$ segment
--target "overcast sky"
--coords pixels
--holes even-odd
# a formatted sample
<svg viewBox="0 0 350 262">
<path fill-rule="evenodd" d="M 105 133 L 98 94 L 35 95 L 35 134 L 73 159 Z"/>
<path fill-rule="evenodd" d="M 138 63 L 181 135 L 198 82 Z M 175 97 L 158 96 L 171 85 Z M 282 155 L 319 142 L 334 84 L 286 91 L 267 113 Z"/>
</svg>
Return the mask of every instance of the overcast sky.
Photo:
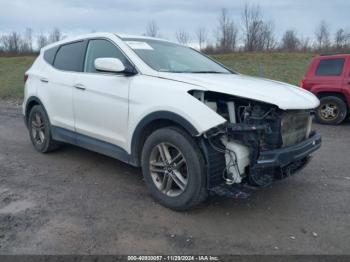
<svg viewBox="0 0 350 262">
<path fill-rule="evenodd" d="M 210 36 L 213 37 L 217 22 L 217 18 L 221 8 L 225 7 L 229 10 L 233 19 L 240 27 L 241 13 L 245 3 L 257 3 L 261 6 L 265 19 L 274 21 L 276 35 L 279 39 L 284 31 L 291 28 L 297 30 L 301 36 L 308 36 L 313 37 L 316 25 L 323 19 L 329 23 L 332 32 L 341 27 L 350 29 L 350 0 L 262 0 L 258 1 L 230 0 L 0 0 L 0 32 L 23 31 L 25 27 L 31 27 L 36 34 L 41 31 L 45 33 L 56 27 L 60 28 L 64 34 L 69 36 L 94 31 L 106 31 L 133 34 L 141 34 L 145 32 L 145 27 L 148 21 L 154 20 L 158 23 L 161 35 L 169 39 L 174 39 L 174 32 L 181 27 L 191 33 L 200 26 L 205 26 Z"/>
</svg>

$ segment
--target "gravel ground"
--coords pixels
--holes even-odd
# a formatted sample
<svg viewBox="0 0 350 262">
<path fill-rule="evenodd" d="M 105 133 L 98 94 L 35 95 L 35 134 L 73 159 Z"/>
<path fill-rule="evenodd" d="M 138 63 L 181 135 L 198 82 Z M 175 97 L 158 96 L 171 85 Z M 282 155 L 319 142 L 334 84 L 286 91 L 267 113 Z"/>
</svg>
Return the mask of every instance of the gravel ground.
<svg viewBox="0 0 350 262">
<path fill-rule="evenodd" d="M 174 212 L 161 206 L 154 202 L 144 184 L 140 170 L 108 157 L 72 146 L 65 146 L 59 151 L 44 155 L 37 153 L 32 147 L 18 106 L 1 100 L 0 105 L 0 254 L 214 254 L 350 254 L 350 122 L 338 127 L 314 125 L 323 137 L 323 145 L 320 151 L 316 152 L 309 166 L 297 175 L 274 184 L 271 188 L 257 190 L 248 200 L 237 200 L 218 197 L 212 197 L 204 204 L 194 210 L 183 213 Z"/>
</svg>

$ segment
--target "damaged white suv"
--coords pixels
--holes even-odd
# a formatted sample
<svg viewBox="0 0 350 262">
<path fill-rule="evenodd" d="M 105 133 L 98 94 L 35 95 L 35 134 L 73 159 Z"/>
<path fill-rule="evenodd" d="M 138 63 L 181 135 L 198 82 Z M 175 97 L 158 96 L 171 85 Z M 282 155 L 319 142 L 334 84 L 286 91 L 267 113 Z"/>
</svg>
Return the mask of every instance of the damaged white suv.
<svg viewBox="0 0 350 262">
<path fill-rule="evenodd" d="M 25 95 L 23 111 L 32 143 L 39 152 L 45 153 L 57 148 L 63 142 L 74 144 L 118 159 L 132 165 L 141 167 L 146 184 L 154 198 L 167 207 L 178 210 L 188 209 L 204 201 L 210 191 L 225 195 L 240 196 L 242 185 L 266 186 L 274 181 L 288 176 L 305 166 L 311 153 L 321 147 L 321 137 L 311 129 L 311 111 L 319 105 L 318 99 L 312 94 L 300 88 L 279 82 L 245 76 L 234 72 L 193 49 L 164 40 L 145 37 L 116 35 L 111 33 L 96 33 L 57 42 L 42 49 L 39 56 L 25 75 Z"/>
</svg>

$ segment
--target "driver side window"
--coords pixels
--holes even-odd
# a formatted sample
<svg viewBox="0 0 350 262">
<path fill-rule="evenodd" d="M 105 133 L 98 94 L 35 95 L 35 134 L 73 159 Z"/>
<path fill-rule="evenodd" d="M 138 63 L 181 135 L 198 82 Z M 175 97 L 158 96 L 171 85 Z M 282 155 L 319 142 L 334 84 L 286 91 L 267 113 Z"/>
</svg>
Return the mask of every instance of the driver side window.
<svg viewBox="0 0 350 262">
<path fill-rule="evenodd" d="M 128 61 L 124 55 L 115 45 L 110 42 L 106 40 L 100 39 L 96 39 L 94 40 L 90 40 L 88 46 L 85 59 L 84 72 L 94 73 L 98 73 L 98 72 L 95 68 L 94 63 L 95 59 L 100 58 L 118 58 L 124 65 L 126 67 L 130 65 L 129 61 Z"/>
</svg>

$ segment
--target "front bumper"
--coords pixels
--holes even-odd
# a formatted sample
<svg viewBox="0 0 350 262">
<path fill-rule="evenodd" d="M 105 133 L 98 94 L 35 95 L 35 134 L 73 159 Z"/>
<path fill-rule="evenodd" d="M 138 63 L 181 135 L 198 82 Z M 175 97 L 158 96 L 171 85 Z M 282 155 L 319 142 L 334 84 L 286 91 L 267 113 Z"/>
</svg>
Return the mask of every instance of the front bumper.
<svg viewBox="0 0 350 262">
<path fill-rule="evenodd" d="M 314 132 L 307 140 L 292 146 L 278 149 L 260 152 L 255 164 L 251 165 L 248 177 L 248 183 L 254 186 L 266 186 L 270 184 L 275 180 L 283 179 L 292 175 L 304 168 L 310 160 L 310 154 L 320 148 L 321 144 L 321 137 L 318 133 Z"/>
<path fill-rule="evenodd" d="M 246 180 L 246 183 L 252 186 L 266 186 L 271 184 L 275 180 L 283 179 L 294 174 L 306 166 L 310 158 L 310 154 L 320 148 L 321 144 L 321 137 L 318 133 L 314 133 L 309 139 L 298 144 L 285 148 L 260 152 L 259 156 L 255 164 L 250 166 L 250 171 Z M 244 183 L 240 184 L 228 185 L 222 183 L 220 184 L 216 184 L 209 189 L 215 194 L 231 198 L 248 198 L 252 193 L 252 187 L 247 188 Z"/>
<path fill-rule="evenodd" d="M 313 132 L 307 140 L 295 145 L 283 148 L 265 151 L 261 151 L 256 147 L 252 147 L 252 150 L 257 153 L 254 158 L 252 157 L 250 165 L 247 171 L 246 176 L 242 182 L 257 186 L 267 185 L 264 181 L 271 182 L 271 181 L 285 178 L 295 173 L 305 167 L 310 158 L 310 154 L 319 149 L 322 141 L 319 133 Z M 206 139 L 201 139 L 201 146 L 206 159 L 207 167 L 207 182 L 208 189 L 212 189 L 225 186 L 225 182 L 223 178 L 223 171 L 226 165 L 224 154 L 213 149 Z M 240 184 L 235 184 L 235 186 L 240 186 Z"/>
<path fill-rule="evenodd" d="M 266 151 L 261 151 L 257 160 L 255 167 L 258 168 L 280 167 L 282 168 L 287 166 L 292 163 L 306 158 L 312 153 L 317 150 L 321 147 L 321 142 L 322 140 L 320 135 L 315 132 L 310 138 L 298 144 L 291 146 L 279 149 Z"/>
</svg>

